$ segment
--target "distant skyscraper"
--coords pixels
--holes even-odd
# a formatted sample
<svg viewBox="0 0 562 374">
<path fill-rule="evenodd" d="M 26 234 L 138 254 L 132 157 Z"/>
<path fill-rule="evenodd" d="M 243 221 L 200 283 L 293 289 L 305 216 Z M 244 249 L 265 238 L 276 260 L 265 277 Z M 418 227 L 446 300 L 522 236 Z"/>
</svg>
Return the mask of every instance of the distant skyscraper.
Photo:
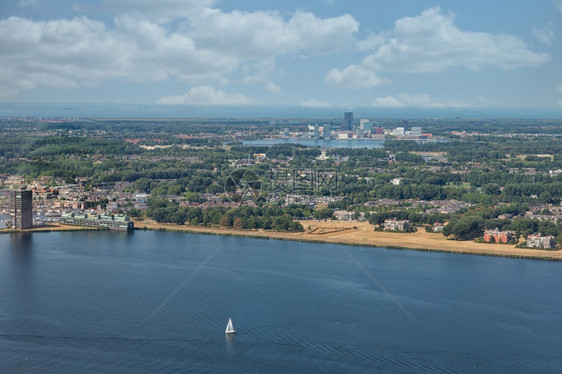
<svg viewBox="0 0 562 374">
<path fill-rule="evenodd" d="M 32 191 L 28 190 L 12 190 L 10 194 L 9 211 L 10 215 L 11 227 L 15 229 L 27 229 L 32 228 L 33 224 L 32 201 Z"/>
<path fill-rule="evenodd" d="M 408 132 L 408 127 L 409 121 L 406 119 L 405 118 L 402 122 L 402 126 L 406 132 L 407 130 Z"/>
<path fill-rule="evenodd" d="M 345 112 L 344 115 L 344 119 L 341 130 L 346 131 L 352 130 L 353 126 L 354 119 L 353 118 L 353 112 Z"/>
</svg>

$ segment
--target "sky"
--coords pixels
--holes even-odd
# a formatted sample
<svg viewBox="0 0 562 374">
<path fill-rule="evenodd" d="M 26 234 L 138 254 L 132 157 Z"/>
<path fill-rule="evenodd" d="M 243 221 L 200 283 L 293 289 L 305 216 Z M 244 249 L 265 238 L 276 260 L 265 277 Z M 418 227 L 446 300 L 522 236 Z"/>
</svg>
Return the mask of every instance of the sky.
<svg viewBox="0 0 562 374">
<path fill-rule="evenodd" d="M 239 0 L 3 0 L 0 6 L 0 102 L 27 103 L 90 103 L 238 105 L 297 105 L 309 107 L 349 106 L 562 108 L 562 0 L 440 0 L 311 0 L 307 1 Z"/>
</svg>

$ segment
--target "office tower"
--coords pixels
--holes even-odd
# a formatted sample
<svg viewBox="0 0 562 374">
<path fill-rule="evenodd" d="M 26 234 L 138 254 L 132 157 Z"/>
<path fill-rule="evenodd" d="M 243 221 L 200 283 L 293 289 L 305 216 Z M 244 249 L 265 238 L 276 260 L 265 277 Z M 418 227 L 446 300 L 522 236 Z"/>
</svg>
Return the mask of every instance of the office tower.
<svg viewBox="0 0 562 374">
<path fill-rule="evenodd" d="M 14 190 L 10 192 L 9 210 L 10 216 L 11 227 L 15 229 L 28 229 L 32 228 L 33 224 L 32 194 L 32 191 L 28 190 Z"/>
<path fill-rule="evenodd" d="M 344 120 L 342 126 L 342 131 L 348 131 L 352 130 L 353 126 L 354 119 L 353 118 L 353 112 L 345 112 L 344 115 Z"/>
</svg>

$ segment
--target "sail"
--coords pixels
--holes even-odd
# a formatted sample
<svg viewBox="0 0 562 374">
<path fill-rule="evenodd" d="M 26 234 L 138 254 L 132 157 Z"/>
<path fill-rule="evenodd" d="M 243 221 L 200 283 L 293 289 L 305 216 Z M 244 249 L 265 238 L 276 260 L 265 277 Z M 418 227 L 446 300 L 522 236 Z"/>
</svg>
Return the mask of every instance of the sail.
<svg viewBox="0 0 562 374">
<path fill-rule="evenodd" d="M 231 319 L 229 317 L 228 323 L 226 328 L 225 333 L 232 333 L 236 331 L 233 326 Z"/>
</svg>

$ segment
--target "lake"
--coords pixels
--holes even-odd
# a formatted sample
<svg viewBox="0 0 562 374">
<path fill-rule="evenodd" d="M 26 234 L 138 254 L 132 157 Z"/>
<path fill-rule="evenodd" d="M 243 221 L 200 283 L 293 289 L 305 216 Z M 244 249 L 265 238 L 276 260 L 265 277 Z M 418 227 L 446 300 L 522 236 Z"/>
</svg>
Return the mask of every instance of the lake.
<svg viewBox="0 0 562 374">
<path fill-rule="evenodd" d="M 0 235 L 0 372 L 83 373 L 170 373 L 174 372 L 291 373 L 334 372 L 427 373 L 553 373 L 562 366 L 562 294 L 557 287 L 562 283 L 561 263 L 553 262 L 270 240 L 147 231 L 137 231 L 131 234 L 119 232 L 62 232 Z M 225 337 L 224 329 L 230 316 L 238 333 Z"/>
<path fill-rule="evenodd" d="M 243 141 L 243 145 L 256 146 L 270 146 L 280 144 L 286 144 L 291 143 L 304 145 L 308 147 L 335 148 L 366 148 L 371 149 L 378 148 L 382 148 L 385 140 L 373 140 L 353 139 L 335 140 L 313 139 L 291 138 L 289 139 L 269 139 L 251 140 Z"/>
</svg>

